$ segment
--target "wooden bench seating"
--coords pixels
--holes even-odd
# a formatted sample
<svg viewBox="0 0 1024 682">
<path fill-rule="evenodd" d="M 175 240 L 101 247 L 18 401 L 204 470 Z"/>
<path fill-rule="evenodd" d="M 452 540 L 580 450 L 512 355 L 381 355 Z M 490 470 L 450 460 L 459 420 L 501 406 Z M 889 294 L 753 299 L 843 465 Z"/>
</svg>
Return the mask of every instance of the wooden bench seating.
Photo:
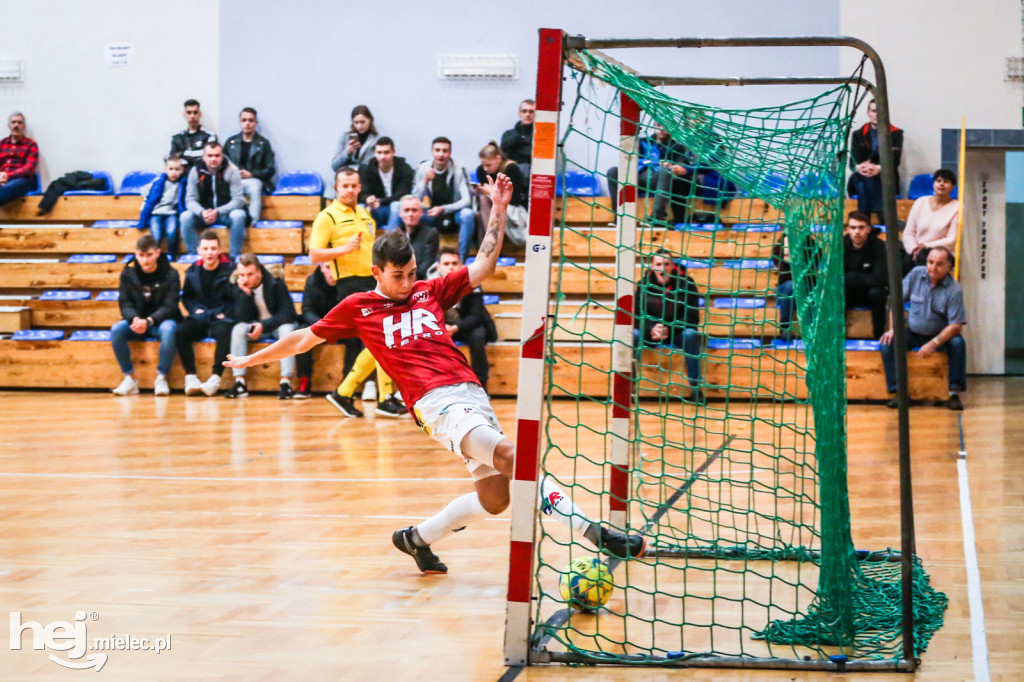
<svg viewBox="0 0 1024 682">
<path fill-rule="evenodd" d="M 0 387 L 10 387 L 111 389 L 121 377 L 108 342 L 64 341 L 31 342 L 4 340 L 0 342 Z M 800 354 L 796 350 L 758 349 L 754 350 L 709 351 L 703 370 L 709 397 L 725 397 L 725 389 L 715 387 L 729 385 L 730 399 L 771 398 L 770 388 L 757 383 L 775 375 L 777 381 L 787 381 L 786 391 L 802 393 L 793 379 L 791 362 Z M 600 398 L 608 397 L 610 354 L 606 346 L 557 345 L 558 357 L 553 366 L 553 394 L 581 393 Z M 880 356 L 876 351 L 847 352 L 847 394 L 850 400 L 882 400 L 887 397 Z M 946 397 L 946 357 L 939 353 L 923 360 L 912 353 L 909 357 L 912 396 L 916 399 L 937 400 Z M 519 344 L 494 344 L 487 348 L 492 367 L 489 389 L 492 395 L 511 396 L 517 395 Z M 668 392 L 678 394 L 683 375 L 681 355 L 660 350 L 644 351 L 644 376 L 657 385 L 672 384 Z M 341 346 L 320 346 L 316 352 L 314 390 L 324 392 L 334 389 L 340 381 Z M 142 387 L 153 387 L 158 346 L 157 342 L 131 342 L 133 358 Z M 276 390 L 279 373 L 277 362 L 250 369 L 249 384 L 256 391 Z M 212 360 L 213 344 L 208 342 L 197 344 L 197 360 L 204 376 Z M 174 390 L 181 390 L 184 376 L 177 361 L 168 380 Z M 767 373 L 777 368 L 779 375 Z"/>
<path fill-rule="evenodd" d="M 125 254 L 132 253 L 139 237 L 149 231 L 129 228 L 50 227 L 43 225 L 0 226 L 0 254 L 6 256 L 12 254 L 48 254 L 102 253 Z M 270 229 L 247 229 L 246 250 L 261 254 L 297 255 L 305 253 L 304 231 L 300 229 Z M 218 231 L 223 234 L 223 241 L 227 241 L 227 228 L 217 227 Z"/>
<path fill-rule="evenodd" d="M 0 223 L 92 222 L 99 220 L 126 220 L 137 219 L 141 210 L 143 198 L 137 195 L 101 195 L 97 196 L 64 196 L 59 198 L 51 212 L 41 216 L 37 214 L 41 196 L 25 197 L 0 206 Z M 312 221 L 321 209 L 322 196 L 270 196 L 263 197 L 261 220 L 293 220 Z"/>
</svg>

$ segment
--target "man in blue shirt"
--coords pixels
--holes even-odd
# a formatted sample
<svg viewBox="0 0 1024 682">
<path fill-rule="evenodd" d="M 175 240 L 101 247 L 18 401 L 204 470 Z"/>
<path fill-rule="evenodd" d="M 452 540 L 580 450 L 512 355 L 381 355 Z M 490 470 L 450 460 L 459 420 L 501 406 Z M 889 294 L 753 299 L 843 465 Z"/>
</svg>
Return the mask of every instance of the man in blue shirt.
<svg viewBox="0 0 1024 682">
<path fill-rule="evenodd" d="M 960 332 L 967 321 L 961 288 L 950 273 L 955 258 L 945 247 L 934 247 L 929 254 L 926 265 L 913 268 L 903 280 L 903 302 L 910 302 L 906 325 L 906 344 L 908 348 L 920 347 L 917 352 L 920 357 L 927 357 L 940 350 L 947 354 L 949 366 L 949 398 L 946 406 L 952 410 L 963 410 L 963 405 L 958 393 L 966 390 L 966 344 Z M 879 338 L 888 391 L 893 395 L 896 391 L 896 383 L 892 343 L 893 333 L 892 328 Z M 894 396 L 886 405 L 894 409 L 897 404 Z"/>
</svg>

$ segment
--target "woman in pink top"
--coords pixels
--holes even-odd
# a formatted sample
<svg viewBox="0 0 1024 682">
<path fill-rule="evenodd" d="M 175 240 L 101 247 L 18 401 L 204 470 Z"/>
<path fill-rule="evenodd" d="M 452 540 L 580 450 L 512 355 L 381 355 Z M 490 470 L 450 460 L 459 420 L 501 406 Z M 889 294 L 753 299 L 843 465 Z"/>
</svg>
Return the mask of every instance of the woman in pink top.
<svg viewBox="0 0 1024 682">
<path fill-rule="evenodd" d="M 902 241 L 908 264 L 906 271 L 916 265 L 925 265 L 929 249 L 939 246 L 945 247 L 952 252 L 955 246 L 960 205 L 956 199 L 951 198 L 951 193 L 957 184 L 956 174 L 947 169 L 939 169 L 933 175 L 933 195 L 921 197 L 915 201 L 907 220 L 902 236 Z"/>
</svg>

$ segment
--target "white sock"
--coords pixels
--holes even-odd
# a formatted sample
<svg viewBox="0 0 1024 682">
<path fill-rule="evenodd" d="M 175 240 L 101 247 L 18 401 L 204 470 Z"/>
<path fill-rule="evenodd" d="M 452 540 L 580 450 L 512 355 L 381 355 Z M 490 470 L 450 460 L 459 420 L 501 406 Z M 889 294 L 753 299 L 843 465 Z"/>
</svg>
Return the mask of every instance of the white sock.
<svg viewBox="0 0 1024 682">
<path fill-rule="evenodd" d="M 586 532 L 592 524 L 583 512 L 550 477 L 544 476 L 540 482 L 538 503 L 542 512 L 558 519 L 575 530 L 581 532 Z"/>
<path fill-rule="evenodd" d="M 162 373 L 158 373 L 157 376 L 158 379 L 161 378 L 165 379 L 166 378 L 164 374 Z"/>
<path fill-rule="evenodd" d="M 280 381 L 280 384 L 286 384 L 290 386 L 291 386 L 291 377 L 282 377 Z"/>
<path fill-rule="evenodd" d="M 473 492 L 459 497 L 454 500 L 438 513 L 419 524 L 416 529 L 420 537 L 425 544 L 430 545 L 458 531 L 462 530 L 469 524 L 489 516 L 488 512 L 481 506 L 477 493 Z"/>
</svg>

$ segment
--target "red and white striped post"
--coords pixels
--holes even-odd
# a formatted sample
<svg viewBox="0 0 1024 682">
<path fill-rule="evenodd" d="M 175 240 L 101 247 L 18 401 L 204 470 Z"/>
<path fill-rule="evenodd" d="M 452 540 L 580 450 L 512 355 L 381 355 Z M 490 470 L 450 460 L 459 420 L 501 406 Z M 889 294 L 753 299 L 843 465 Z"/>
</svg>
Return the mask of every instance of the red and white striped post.
<svg viewBox="0 0 1024 682">
<path fill-rule="evenodd" d="M 536 104 L 531 171 L 528 235 L 526 241 L 520 360 L 518 383 L 516 453 L 511 493 L 511 537 L 504 655 L 506 666 L 528 665 L 530 631 L 532 576 L 534 557 L 542 407 L 544 403 L 545 353 L 545 333 L 549 307 L 552 226 L 555 191 L 555 165 L 561 92 L 563 31 L 555 29 L 540 29 Z"/>
<path fill-rule="evenodd" d="M 639 105 L 624 93 L 620 93 L 620 117 L 619 212 L 617 216 L 616 285 L 616 306 L 612 353 L 613 395 L 611 430 L 611 465 L 609 488 L 609 519 L 614 526 L 624 530 L 628 524 L 629 476 L 631 445 L 630 430 L 632 411 L 634 352 L 633 319 L 636 271 L 638 158 L 636 153 L 640 113 Z"/>
</svg>

